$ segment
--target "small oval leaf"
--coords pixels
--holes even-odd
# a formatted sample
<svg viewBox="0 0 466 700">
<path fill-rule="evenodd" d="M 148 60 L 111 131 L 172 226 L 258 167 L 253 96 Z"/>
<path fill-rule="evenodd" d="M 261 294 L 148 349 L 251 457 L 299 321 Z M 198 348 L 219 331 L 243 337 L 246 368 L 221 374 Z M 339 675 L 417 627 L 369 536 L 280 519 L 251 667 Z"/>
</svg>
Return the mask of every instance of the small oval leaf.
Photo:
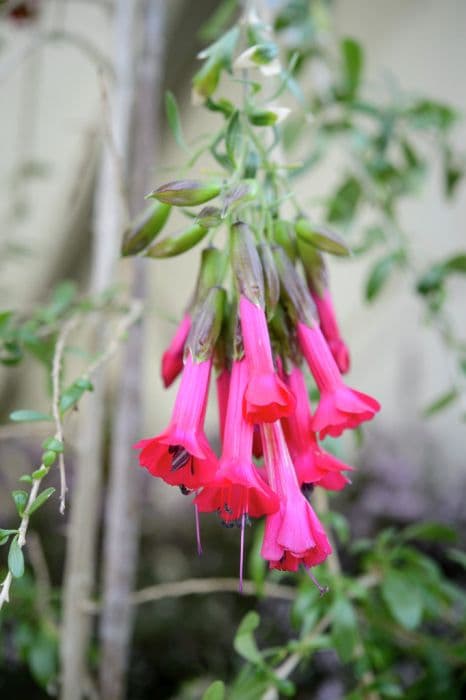
<svg viewBox="0 0 466 700">
<path fill-rule="evenodd" d="M 8 557 L 8 566 L 11 573 L 14 578 L 21 578 L 24 573 L 24 557 L 21 549 L 18 543 L 17 536 L 12 541 L 10 547 Z"/>
<path fill-rule="evenodd" d="M 40 493 L 27 510 L 27 514 L 30 515 L 36 511 L 52 496 L 56 488 L 50 487 Z"/>
<path fill-rule="evenodd" d="M 25 409 L 17 410 L 10 413 L 10 420 L 17 422 L 30 422 L 49 421 L 53 421 L 53 417 L 47 414 L 41 412 Z"/>
</svg>

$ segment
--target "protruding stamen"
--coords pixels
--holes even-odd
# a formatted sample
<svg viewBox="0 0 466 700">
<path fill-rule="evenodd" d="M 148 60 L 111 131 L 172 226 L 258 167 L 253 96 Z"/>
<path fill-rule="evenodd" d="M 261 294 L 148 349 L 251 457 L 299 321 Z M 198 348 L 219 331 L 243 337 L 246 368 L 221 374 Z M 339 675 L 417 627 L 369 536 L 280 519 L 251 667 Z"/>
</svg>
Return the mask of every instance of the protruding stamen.
<svg viewBox="0 0 466 700">
<path fill-rule="evenodd" d="M 239 592 L 242 593 L 243 591 L 243 577 L 244 555 L 244 544 L 245 522 L 246 517 L 244 512 L 241 519 L 241 526 L 240 549 L 240 560 L 239 583 Z"/>
<path fill-rule="evenodd" d="M 195 503 L 194 507 L 195 511 L 195 524 L 196 532 L 197 548 L 198 556 L 202 556 L 202 549 L 200 533 L 200 526 L 199 513 L 197 505 Z"/>
<path fill-rule="evenodd" d="M 318 589 L 321 597 L 330 591 L 329 587 L 320 585 L 316 578 L 313 574 L 310 569 L 306 569 L 308 575 L 311 580 Z"/>
</svg>

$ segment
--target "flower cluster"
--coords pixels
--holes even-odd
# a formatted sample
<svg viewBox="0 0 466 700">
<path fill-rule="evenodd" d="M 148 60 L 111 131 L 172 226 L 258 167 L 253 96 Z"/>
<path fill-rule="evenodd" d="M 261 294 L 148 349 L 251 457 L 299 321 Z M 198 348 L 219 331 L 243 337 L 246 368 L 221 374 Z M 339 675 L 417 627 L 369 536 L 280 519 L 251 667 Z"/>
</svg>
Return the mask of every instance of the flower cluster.
<svg viewBox="0 0 466 700">
<path fill-rule="evenodd" d="M 345 385 L 341 375 L 349 369 L 349 352 L 339 333 L 321 254 L 314 250 L 311 256 L 297 255 L 294 263 L 283 246 L 257 239 L 247 224 L 238 221 L 231 226 L 228 254 L 211 247 L 204 251 L 194 299 L 162 360 L 162 377 L 166 387 L 181 373 L 181 380 L 169 428 L 156 437 L 138 442 L 140 464 L 152 474 L 194 496 L 198 532 L 198 513 L 217 512 L 224 525 L 241 527 L 241 571 L 245 525 L 252 518 L 265 517 L 265 532 L 261 553 L 272 568 L 294 571 L 301 565 L 308 569 L 324 561 L 331 552 L 329 540 L 308 498 L 314 486 L 339 491 L 349 482 L 347 474 L 352 468 L 321 448 L 319 441 L 329 435 L 334 437 L 371 419 L 380 408 L 374 399 Z M 204 423 L 212 370 L 216 375 L 221 453 L 218 458 L 205 436 Z M 313 413 L 309 402 L 305 364 L 310 371 L 319 392 L 319 401 Z M 229 294 L 223 286 L 227 271 L 232 271 L 233 284 Z M 300 273 L 296 262 L 302 261 L 305 279 Z"/>
</svg>

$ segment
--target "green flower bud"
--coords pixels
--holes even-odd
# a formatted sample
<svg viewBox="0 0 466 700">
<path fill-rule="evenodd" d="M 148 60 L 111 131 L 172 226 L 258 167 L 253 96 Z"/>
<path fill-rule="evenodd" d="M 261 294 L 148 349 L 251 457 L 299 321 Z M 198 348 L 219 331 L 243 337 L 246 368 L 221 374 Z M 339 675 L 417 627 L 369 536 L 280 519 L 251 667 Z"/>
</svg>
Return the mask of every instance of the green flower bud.
<svg viewBox="0 0 466 700">
<path fill-rule="evenodd" d="M 267 243 L 261 243 L 258 247 L 258 249 L 264 275 L 266 308 L 268 319 L 272 316 L 279 300 L 280 294 L 280 282 L 276 268 L 272 251 Z"/>
<path fill-rule="evenodd" d="M 285 119 L 291 111 L 287 108 L 281 107 L 277 107 L 266 110 L 258 110 L 248 113 L 248 119 L 254 126 L 272 126 L 279 123 Z"/>
<path fill-rule="evenodd" d="M 193 180 L 180 180 L 167 183 L 152 192 L 149 196 L 154 198 L 163 203 L 176 206 L 195 206 L 206 202 L 218 196 L 221 190 L 221 184 L 214 182 L 205 183 Z"/>
<path fill-rule="evenodd" d="M 290 260 L 294 262 L 297 256 L 297 242 L 293 224 L 288 221 L 278 219 L 274 221 L 273 228 L 273 236 L 276 243 L 284 249 Z"/>
<path fill-rule="evenodd" d="M 243 203 L 249 201 L 254 201 L 257 197 L 259 191 L 259 187 L 257 181 L 252 179 L 249 179 L 242 181 L 224 193 L 223 198 L 223 209 L 224 213 L 230 207 L 238 203 Z"/>
<path fill-rule="evenodd" d="M 305 273 L 307 282 L 310 289 L 321 297 L 323 296 L 325 290 L 328 286 L 328 274 L 323 255 L 311 245 L 298 238 L 298 251 Z"/>
<path fill-rule="evenodd" d="M 314 303 L 303 279 L 302 279 L 282 248 L 275 246 L 273 250 L 275 260 L 283 292 L 285 297 L 288 314 L 295 324 L 300 321 L 311 327 L 316 324 L 317 313 Z"/>
<path fill-rule="evenodd" d="M 213 246 L 209 246 L 202 251 L 201 258 L 201 263 L 194 296 L 194 303 L 197 304 L 203 301 L 212 287 L 220 286 L 222 284 L 226 269 L 227 258 L 223 252 Z"/>
<path fill-rule="evenodd" d="M 202 362 L 208 359 L 213 355 L 214 349 L 222 327 L 223 316 L 226 300 L 226 293 L 224 289 L 220 287 L 212 287 L 207 294 L 207 295 L 195 314 L 189 335 L 186 344 L 186 352 L 190 351 L 196 362 Z"/>
<path fill-rule="evenodd" d="M 219 226 L 222 222 L 222 212 L 218 207 L 206 206 L 201 211 L 196 218 L 196 223 L 197 223 L 206 228 L 213 228 Z"/>
<path fill-rule="evenodd" d="M 295 229 L 298 237 L 320 250 L 340 256 L 347 256 L 351 254 L 351 250 L 341 236 L 333 231 L 325 227 L 320 227 L 312 225 L 306 218 L 299 218 L 295 225 Z"/>
<path fill-rule="evenodd" d="M 159 202 L 155 202 L 150 205 L 126 231 L 124 235 L 121 252 L 123 256 L 135 255 L 145 249 L 155 238 L 162 229 L 167 221 L 171 210 L 170 205 Z"/>
<path fill-rule="evenodd" d="M 145 257 L 156 258 L 163 258 L 172 257 L 183 253 L 192 248 L 204 238 L 208 234 L 208 229 L 198 224 L 194 224 L 188 228 L 149 247 L 145 252 Z"/>
<path fill-rule="evenodd" d="M 233 225 L 231 229 L 231 237 L 232 265 L 237 285 L 239 292 L 252 302 L 265 308 L 264 280 L 262 266 L 256 246 L 254 238 L 248 226 L 245 223 L 239 222 Z"/>
</svg>

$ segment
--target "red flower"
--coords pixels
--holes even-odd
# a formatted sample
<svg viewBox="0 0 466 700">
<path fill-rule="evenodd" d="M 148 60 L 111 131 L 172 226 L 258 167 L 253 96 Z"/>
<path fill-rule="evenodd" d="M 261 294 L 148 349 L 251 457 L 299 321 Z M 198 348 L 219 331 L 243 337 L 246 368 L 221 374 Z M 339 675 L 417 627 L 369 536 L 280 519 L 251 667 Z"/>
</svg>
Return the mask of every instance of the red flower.
<svg viewBox="0 0 466 700">
<path fill-rule="evenodd" d="M 208 442 L 203 429 L 212 361 L 195 362 L 189 353 L 186 360 L 181 382 L 176 399 L 171 421 L 167 429 L 157 437 L 140 441 L 135 447 L 142 450 L 139 456 L 140 465 L 146 468 L 154 475 L 173 485 L 178 485 L 184 489 L 195 490 L 213 480 L 217 467 L 217 459 Z"/>
<path fill-rule="evenodd" d="M 245 354 L 249 370 L 249 380 L 244 397 L 243 409 L 246 419 L 252 423 L 273 422 L 281 417 L 289 415 L 293 412 L 295 403 L 294 397 L 283 382 L 275 372 L 265 314 L 261 307 L 248 300 L 244 295 L 240 297 L 240 316 Z"/>
<path fill-rule="evenodd" d="M 162 358 L 161 373 L 165 388 L 169 387 L 178 376 L 183 369 L 183 358 L 184 348 L 191 326 L 191 318 L 189 314 L 185 314 L 168 348 L 164 353 Z"/>
<path fill-rule="evenodd" d="M 257 468 L 252 463 L 252 455 L 253 425 L 244 419 L 242 408 L 243 397 L 248 381 L 248 368 L 245 359 L 233 362 L 229 392 L 222 454 L 214 481 L 203 489 L 196 497 L 195 502 L 201 512 L 218 511 L 222 520 L 226 523 L 240 523 L 243 515 L 258 517 L 278 510 L 278 498 L 269 487 Z"/>
<path fill-rule="evenodd" d="M 322 296 L 311 289 L 311 293 L 317 309 L 320 321 L 321 330 L 326 340 L 340 372 L 344 374 L 348 372 L 350 367 L 350 356 L 348 348 L 344 341 L 341 337 L 334 309 L 331 295 L 329 290 L 325 289 Z"/>
<path fill-rule="evenodd" d="M 312 430 L 320 435 L 321 439 L 327 435 L 338 436 L 347 428 L 354 428 L 363 422 L 372 419 L 380 409 L 380 404 L 371 397 L 348 387 L 343 383 L 340 373 L 327 344 L 318 325 L 310 327 L 298 321 L 297 328 L 299 344 L 315 380 L 320 393 L 320 401 L 311 423 Z"/>
<path fill-rule="evenodd" d="M 300 485 L 315 484 L 330 490 L 341 490 L 350 480 L 340 472 L 354 469 L 319 448 L 316 437 L 311 428 L 312 418 L 305 379 L 300 367 L 294 367 L 286 379 L 287 384 L 296 398 L 296 409 L 293 415 L 282 421 L 284 433 L 297 476 Z"/>
<path fill-rule="evenodd" d="M 217 396 L 219 419 L 220 442 L 223 444 L 227 407 L 230 382 L 230 372 L 227 368 L 223 368 L 216 378 Z"/>
<path fill-rule="evenodd" d="M 300 563 L 308 567 L 323 562 L 331 552 L 331 547 L 323 528 L 309 503 L 301 492 L 293 465 L 288 451 L 280 422 L 261 426 L 266 468 L 270 486 L 280 498 L 280 509 L 275 513 L 267 516 L 264 537 L 261 552 L 262 557 L 270 562 L 270 567 L 295 571 Z"/>
</svg>

